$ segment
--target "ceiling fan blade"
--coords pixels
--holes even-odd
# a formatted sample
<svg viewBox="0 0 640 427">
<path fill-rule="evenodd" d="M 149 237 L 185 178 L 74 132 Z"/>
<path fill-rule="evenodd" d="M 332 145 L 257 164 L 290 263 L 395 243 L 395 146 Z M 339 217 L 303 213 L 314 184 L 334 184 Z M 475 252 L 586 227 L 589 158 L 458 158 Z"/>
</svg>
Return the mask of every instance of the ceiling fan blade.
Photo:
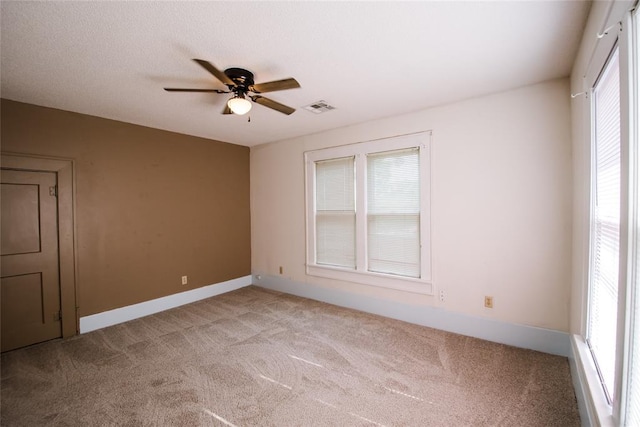
<svg viewBox="0 0 640 427">
<path fill-rule="evenodd" d="M 174 92 L 213 92 L 221 94 L 225 93 L 229 93 L 229 91 L 225 91 L 217 89 L 208 89 L 186 88 L 164 88 L 165 91 Z"/>
<path fill-rule="evenodd" d="M 198 59 L 192 59 L 196 62 L 217 78 L 220 81 L 226 85 L 235 87 L 236 85 L 225 73 L 219 70 L 213 65 L 209 62 L 204 60 Z"/>
<path fill-rule="evenodd" d="M 295 109 L 265 97 L 259 95 L 255 95 L 250 98 L 255 102 L 262 105 L 280 112 L 289 115 L 293 113 Z"/>
<path fill-rule="evenodd" d="M 263 93 L 296 88 L 300 88 L 300 84 L 293 78 L 286 79 L 280 80 L 257 84 L 251 85 L 251 91 L 257 93 Z"/>
<path fill-rule="evenodd" d="M 223 110 L 222 114 L 226 115 L 229 114 L 233 114 L 233 113 L 229 107 L 227 103 L 225 103 L 225 106 Z"/>
</svg>

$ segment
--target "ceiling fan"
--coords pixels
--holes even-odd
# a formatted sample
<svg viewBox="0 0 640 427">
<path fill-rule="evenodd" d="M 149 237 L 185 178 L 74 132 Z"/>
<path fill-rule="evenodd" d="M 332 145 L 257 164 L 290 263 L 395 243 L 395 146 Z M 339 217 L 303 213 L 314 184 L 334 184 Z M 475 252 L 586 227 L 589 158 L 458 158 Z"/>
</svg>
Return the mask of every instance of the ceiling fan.
<svg viewBox="0 0 640 427">
<path fill-rule="evenodd" d="M 254 102 L 288 115 L 292 114 L 295 109 L 258 94 L 294 88 L 299 88 L 300 84 L 294 79 L 290 78 L 258 84 L 254 83 L 254 76 L 250 71 L 240 68 L 229 68 L 222 72 L 209 62 L 201 59 L 192 59 L 196 62 L 220 81 L 227 86 L 228 90 L 212 89 L 182 88 L 163 88 L 167 91 L 172 92 L 212 92 L 221 94 L 230 93 L 234 94 L 226 103 L 222 114 L 234 114 L 241 115 L 246 114 L 250 110 L 252 106 L 247 97 Z"/>
</svg>

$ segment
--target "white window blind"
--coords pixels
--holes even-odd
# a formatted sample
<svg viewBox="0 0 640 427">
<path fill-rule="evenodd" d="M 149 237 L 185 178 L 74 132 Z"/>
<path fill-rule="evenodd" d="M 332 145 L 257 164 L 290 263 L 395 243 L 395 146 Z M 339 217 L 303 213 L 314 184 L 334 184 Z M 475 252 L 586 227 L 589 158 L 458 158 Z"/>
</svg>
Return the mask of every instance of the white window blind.
<svg viewBox="0 0 640 427">
<path fill-rule="evenodd" d="M 420 277 L 420 183 L 419 150 L 416 148 L 412 149 L 371 154 L 367 156 L 367 197 L 368 271 L 412 277 Z"/>
<path fill-rule="evenodd" d="M 316 263 L 354 269 L 356 264 L 355 251 L 355 192 L 354 157 L 348 157 L 315 162 L 316 176 L 316 187 L 315 191 L 316 199 L 315 221 L 316 227 Z"/>
<path fill-rule="evenodd" d="M 591 270 L 587 330 L 587 340 L 598 369 L 609 403 L 613 394 L 615 368 L 618 292 L 620 206 L 620 107 L 618 51 L 616 47 L 593 90 L 594 137 L 594 205 L 592 225 Z"/>
</svg>

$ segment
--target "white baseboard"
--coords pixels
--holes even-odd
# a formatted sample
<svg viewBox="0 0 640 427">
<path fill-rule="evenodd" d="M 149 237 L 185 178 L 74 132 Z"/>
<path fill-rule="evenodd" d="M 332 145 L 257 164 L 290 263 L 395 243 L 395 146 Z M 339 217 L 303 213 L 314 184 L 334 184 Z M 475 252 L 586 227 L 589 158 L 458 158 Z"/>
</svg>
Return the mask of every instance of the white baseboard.
<svg viewBox="0 0 640 427">
<path fill-rule="evenodd" d="M 425 326 L 522 348 L 530 349 L 566 357 L 570 356 L 570 339 L 568 333 L 559 331 L 511 323 L 452 312 L 435 307 L 416 306 L 354 294 L 334 289 L 330 289 L 308 283 L 301 283 L 275 276 L 262 275 L 258 273 L 254 277 L 253 283 L 257 286 L 333 304 Z"/>
<path fill-rule="evenodd" d="M 172 295 L 124 307 L 115 309 L 92 315 L 86 316 L 80 318 L 80 334 L 84 333 L 121 323 L 194 302 L 224 293 L 232 291 L 252 284 L 252 276 L 249 275 L 223 282 L 206 286 Z"/>
</svg>

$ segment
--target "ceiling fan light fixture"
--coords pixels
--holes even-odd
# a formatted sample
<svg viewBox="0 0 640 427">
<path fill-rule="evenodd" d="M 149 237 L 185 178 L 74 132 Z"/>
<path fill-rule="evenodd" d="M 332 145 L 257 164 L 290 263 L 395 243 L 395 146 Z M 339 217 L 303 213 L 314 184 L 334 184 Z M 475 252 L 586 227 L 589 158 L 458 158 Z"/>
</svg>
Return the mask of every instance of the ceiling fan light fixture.
<svg viewBox="0 0 640 427">
<path fill-rule="evenodd" d="M 243 115 L 250 111 L 252 106 L 250 101 L 240 95 L 236 95 L 230 99 L 227 103 L 228 106 L 233 113 L 239 115 Z"/>
</svg>

